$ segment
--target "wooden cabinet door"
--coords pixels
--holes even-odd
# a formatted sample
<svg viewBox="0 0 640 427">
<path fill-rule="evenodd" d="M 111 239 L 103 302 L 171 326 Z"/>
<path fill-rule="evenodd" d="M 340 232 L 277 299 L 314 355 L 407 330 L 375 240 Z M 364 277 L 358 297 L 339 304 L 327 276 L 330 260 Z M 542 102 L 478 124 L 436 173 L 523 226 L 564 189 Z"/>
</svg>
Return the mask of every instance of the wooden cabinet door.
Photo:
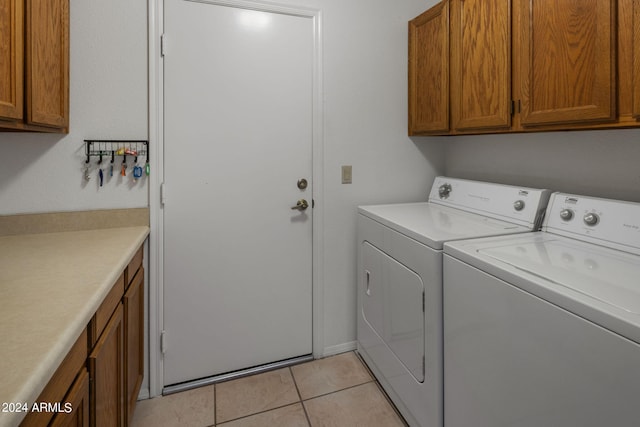
<svg viewBox="0 0 640 427">
<path fill-rule="evenodd" d="M 452 0 L 451 5 L 450 35 L 451 39 L 451 102 L 452 128 L 459 131 L 499 128 L 510 128 L 511 121 L 511 0 Z"/>
<path fill-rule="evenodd" d="M 632 40 L 633 47 L 633 98 L 632 115 L 636 118 L 640 118 L 640 0 L 633 0 L 633 42 Z"/>
<path fill-rule="evenodd" d="M 75 381 L 68 394 L 65 399 L 65 404 L 71 404 L 72 412 L 68 413 L 58 413 L 50 425 L 50 427 L 89 427 L 89 376 L 85 368 L 83 369 Z"/>
<path fill-rule="evenodd" d="M 124 425 L 124 352 L 124 335 L 123 308 L 121 302 L 107 324 L 89 357 L 89 367 L 91 380 L 90 393 L 91 398 L 90 407 L 90 422 L 92 427 L 120 427 Z"/>
<path fill-rule="evenodd" d="M 23 113 L 23 0 L 0 0 L 0 118 L 13 119 L 22 119 Z"/>
<path fill-rule="evenodd" d="M 32 124 L 62 128 L 68 128 L 69 103 L 69 0 L 27 0 L 26 15 L 27 38 L 26 43 L 26 59 L 27 123 Z"/>
<path fill-rule="evenodd" d="M 130 424 L 136 404 L 139 391 L 142 383 L 144 372 L 144 270 L 141 266 L 133 279 L 123 299 L 125 316 L 125 365 L 126 379 L 125 381 L 126 391 L 125 395 L 127 424 Z"/>
<path fill-rule="evenodd" d="M 563 124 L 612 121 L 616 117 L 616 1 L 606 0 L 564 0 L 560 2 L 553 0 L 519 0 L 520 4 L 520 68 L 521 122 L 523 127 L 550 124 Z"/>
<path fill-rule="evenodd" d="M 433 133 L 447 133 L 449 129 L 449 37 L 448 33 L 449 3 L 445 0 L 409 22 L 408 83 L 409 97 L 408 119 L 409 135 L 415 135 Z"/>
<path fill-rule="evenodd" d="M 44 403 L 52 403 L 63 402 L 76 382 L 78 377 L 78 373 L 85 370 L 87 355 L 87 345 L 88 341 L 86 328 L 84 329 L 62 362 L 58 367 L 52 377 L 36 400 L 35 402 Z M 23 420 L 19 427 L 39 427 L 48 425 L 55 413 L 47 411 L 30 411 Z"/>
</svg>

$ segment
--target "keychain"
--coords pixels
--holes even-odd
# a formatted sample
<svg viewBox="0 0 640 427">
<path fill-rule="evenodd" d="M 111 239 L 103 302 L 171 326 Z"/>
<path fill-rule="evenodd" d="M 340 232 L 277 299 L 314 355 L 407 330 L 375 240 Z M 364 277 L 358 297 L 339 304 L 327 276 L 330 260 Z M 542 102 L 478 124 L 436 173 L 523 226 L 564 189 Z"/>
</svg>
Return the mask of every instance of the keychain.
<svg viewBox="0 0 640 427">
<path fill-rule="evenodd" d="M 100 168 L 98 173 L 99 179 L 99 186 L 102 187 L 103 185 L 103 180 L 104 176 L 102 168 Z"/>
<path fill-rule="evenodd" d="M 84 178 L 86 181 L 90 181 L 91 177 L 89 171 L 89 166 L 87 165 L 85 165 L 84 170 Z"/>
<path fill-rule="evenodd" d="M 136 164 L 133 169 L 133 173 L 134 181 L 135 182 L 141 177 L 142 177 L 143 172 L 142 167 L 141 167 Z"/>
</svg>

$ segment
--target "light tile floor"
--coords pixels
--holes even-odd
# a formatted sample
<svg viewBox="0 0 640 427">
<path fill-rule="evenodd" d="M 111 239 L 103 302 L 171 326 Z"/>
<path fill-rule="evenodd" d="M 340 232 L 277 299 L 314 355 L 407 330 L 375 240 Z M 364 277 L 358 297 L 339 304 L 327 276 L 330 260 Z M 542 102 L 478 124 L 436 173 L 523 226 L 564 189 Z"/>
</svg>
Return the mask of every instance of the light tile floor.
<svg viewBox="0 0 640 427">
<path fill-rule="evenodd" d="M 400 427 L 406 425 L 354 351 L 323 359 L 170 395 L 138 402 L 131 427 L 207 427 L 211 426 L 232 427 L 260 427 L 269 426 L 286 427 L 311 426 L 352 427 L 356 426 L 369 427 Z"/>
</svg>

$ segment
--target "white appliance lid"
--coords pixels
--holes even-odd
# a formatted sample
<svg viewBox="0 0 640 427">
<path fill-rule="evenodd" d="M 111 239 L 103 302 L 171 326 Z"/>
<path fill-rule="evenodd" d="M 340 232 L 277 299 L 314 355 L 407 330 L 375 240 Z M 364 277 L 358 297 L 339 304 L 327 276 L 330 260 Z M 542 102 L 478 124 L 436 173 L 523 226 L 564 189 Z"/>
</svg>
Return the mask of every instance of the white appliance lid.
<svg viewBox="0 0 640 427">
<path fill-rule="evenodd" d="M 640 257 L 626 252 L 540 231 L 532 233 L 465 240 L 446 243 L 443 250 L 446 254 L 520 289 L 632 340 L 640 344 Z"/>
<path fill-rule="evenodd" d="M 426 202 L 416 203 L 362 206 L 358 208 L 359 213 L 385 225 L 434 249 L 442 249 L 444 242 L 448 241 L 531 231 L 527 227 L 448 207 Z"/>
<path fill-rule="evenodd" d="M 562 239 L 550 235 L 542 239 L 510 245 L 485 246 L 477 252 L 556 285 L 562 286 L 630 313 L 640 314 L 640 258 L 630 254 L 581 242 Z"/>
</svg>

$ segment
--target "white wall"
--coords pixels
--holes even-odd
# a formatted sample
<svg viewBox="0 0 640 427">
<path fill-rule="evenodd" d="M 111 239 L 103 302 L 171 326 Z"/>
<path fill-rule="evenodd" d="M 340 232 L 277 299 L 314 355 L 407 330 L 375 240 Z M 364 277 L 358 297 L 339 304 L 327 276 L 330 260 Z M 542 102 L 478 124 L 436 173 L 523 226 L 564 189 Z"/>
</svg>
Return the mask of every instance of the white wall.
<svg viewBox="0 0 640 427">
<path fill-rule="evenodd" d="M 323 14 L 325 122 L 324 127 L 324 227 L 325 231 L 324 302 L 325 353 L 337 351 L 355 341 L 355 307 L 356 255 L 355 232 L 356 206 L 360 204 L 424 200 L 433 177 L 444 169 L 444 148 L 435 138 L 410 140 L 406 137 L 407 21 L 435 4 L 436 0 L 275 0 L 280 4 L 321 9 Z M 147 139 L 147 0 L 71 1 L 71 132 L 67 136 L 0 133 L 0 215 L 37 212 L 148 206 L 148 184 L 146 179 L 133 186 L 116 178 L 98 190 L 95 165 L 92 171 L 93 179 L 87 185 L 82 178 L 84 139 Z M 340 184 L 340 165 L 353 165 L 353 185 Z"/>
<path fill-rule="evenodd" d="M 148 205 L 147 179 L 141 179 L 134 185 L 127 176 L 123 181 L 117 174 L 99 190 L 96 165 L 91 168 L 92 179 L 88 183 L 83 180 L 84 139 L 147 139 L 147 0 L 70 1 L 70 133 L 66 135 L 23 133 L 0 133 L 0 215 L 54 211 L 70 211 L 90 209 L 143 207 Z"/>
<path fill-rule="evenodd" d="M 324 337 L 325 355 L 339 350 L 356 339 L 356 237 L 355 233 L 356 207 L 361 204 L 426 200 L 433 177 L 442 171 L 444 166 L 443 147 L 436 138 L 413 141 L 407 137 L 407 21 L 430 7 L 429 2 L 413 0 L 394 1 L 378 0 L 288 0 L 280 2 L 322 9 L 323 29 L 325 116 L 324 139 L 324 203 L 325 214 L 324 293 Z M 341 165 L 353 165 L 353 184 L 341 185 Z"/>
<path fill-rule="evenodd" d="M 547 188 L 557 191 L 640 202 L 640 129 L 584 131 L 499 135 L 469 136 L 451 137 L 446 144 L 446 175 L 526 186 Z"/>
</svg>

